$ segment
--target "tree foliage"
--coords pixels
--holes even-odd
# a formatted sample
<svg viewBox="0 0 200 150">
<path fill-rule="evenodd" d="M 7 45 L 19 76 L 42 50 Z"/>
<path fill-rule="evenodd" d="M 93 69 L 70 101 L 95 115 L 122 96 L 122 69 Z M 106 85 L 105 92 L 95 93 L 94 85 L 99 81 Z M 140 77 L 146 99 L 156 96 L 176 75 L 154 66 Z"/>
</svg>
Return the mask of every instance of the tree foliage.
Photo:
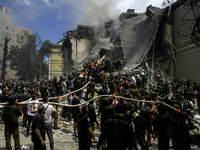
<svg viewBox="0 0 200 150">
<path fill-rule="evenodd" d="M 50 46 L 52 46 L 52 42 L 51 44 L 49 40 L 47 40 L 43 42 L 42 43 L 41 38 L 37 32 L 36 31 L 33 35 L 27 34 L 25 34 L 25 32 L 21 34 L 24 36 L 19 36 L 19 39 L 17 40 L 19 44 L 11 46 L 8 58 L 10 62 L 10 68 L 18 72 L 17 73 L 16 75 L 21 79 L 26 80 L 32 80 L 37 79 L 38 81 L 42 74 L 43 75 L 47 76 L 48 74 L 48 64 L 44 62 L 44 58 L 49 56 L 51 52 Z"/>
</svg>

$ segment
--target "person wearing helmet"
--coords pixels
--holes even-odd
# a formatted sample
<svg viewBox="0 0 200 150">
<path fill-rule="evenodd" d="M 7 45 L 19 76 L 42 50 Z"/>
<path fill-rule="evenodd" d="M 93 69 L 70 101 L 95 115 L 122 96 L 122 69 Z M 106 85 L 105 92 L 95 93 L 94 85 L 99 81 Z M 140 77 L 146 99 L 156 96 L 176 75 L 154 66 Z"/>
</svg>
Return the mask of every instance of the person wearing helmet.
<svg viewBox="0 0 200 150">
<path fill-rule="evenodd" d="M 122 59 L 120 62 L 120 70 L 123 70 L 124 63 Z"/>
<path fill-rule="evenodd" d="M 105 63 L 105 68 L 106 72 L 109 72 L 110 74 L 111 70 L 111 63 L 109 59 L 109 57 Z"/>
</svg>

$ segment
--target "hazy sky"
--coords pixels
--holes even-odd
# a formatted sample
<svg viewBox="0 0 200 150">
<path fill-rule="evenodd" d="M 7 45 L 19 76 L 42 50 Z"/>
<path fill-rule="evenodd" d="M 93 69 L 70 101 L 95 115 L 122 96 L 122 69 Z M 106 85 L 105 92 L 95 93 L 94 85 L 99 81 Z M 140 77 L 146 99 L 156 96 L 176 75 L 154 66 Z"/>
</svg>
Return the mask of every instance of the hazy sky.
<svg viewBox="0 0 200 150">
<path fill-rule="evenodd" d="M 0 0 L 0 4 L 11 9 L 13 17 L 13 23 L 27 28 L 33 31 L 37 31 L 41 37 L 43 41 L 48 40 L 55 44 L 64 37 L 63 36 L 62 33 L 66 33 L 67 31 L 76 29 L 78 24 L 87 25 L 91 26 L 107 20 L 110 18 L 113 18 L 117 16 L 122 12 L 124 12 L 128 9 L 135 9 L 135 12 L 141 13 L 146 11 L 146 7 L 152 4 L 154 6 L 161 7 L 163 0 Z"/>
</svg>

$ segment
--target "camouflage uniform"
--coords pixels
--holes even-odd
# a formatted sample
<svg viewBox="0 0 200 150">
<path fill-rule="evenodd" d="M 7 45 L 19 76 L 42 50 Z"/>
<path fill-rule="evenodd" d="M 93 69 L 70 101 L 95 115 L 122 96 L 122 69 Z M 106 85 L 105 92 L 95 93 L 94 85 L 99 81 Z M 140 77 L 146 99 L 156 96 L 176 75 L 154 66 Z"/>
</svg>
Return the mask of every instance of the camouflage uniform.
<svg viewBox="0 0 200 150">
<path fill-rule="evenodd" d="M 110 95 L 111 93 L 113 95 L 115 91 L 115 86 L 113 80 L 111 79 L 108 83 L 110 91 Z"/>
<path fill-rule="evenodd" d="M 52 82 L 52 80 L 49 84 L 49 92 L 52 97 L 52 93 L 53 95 L 56 91 L 55 87 Z"/>
<path fill-rule="evenodd" d="M 120 81 L 119 86 L 117 92 L 118 97 L 119 96 L 122 96 L 124 93 L 124 89 L 122 81 L 121 83 Z"/>
<path fill-rule="evenodd" d="M 2 118 L 5 123 L 5 132 L 6 146 L 6 150 L 12 150 L 11 143 L 11 136 L 12 134 L 14 139 L 15 145 L 15 150 L 20 150 L 20 141 L 19 136 L 18 121 L 18 117 L 21 116 L 21 113 L 19 108 L 14 105 L 15 101 L 17 97 L 13 95 L 9 97 L 9 104 L 11 105 L 8 105 L 4 107 L 3 118 Z M 10 104 L 12 103 L 12 105 Z"/>
<path fill-rule="evenodd" d="M 11 135 L 12 133 L 15 143 L 15 150 L 20 150 L 20 144 L 19 131 L 18 126 L 12 126 L 14 125 L 6 126 L 5 124 L 5 132 L 6 146 L 6 150 L 12 150 L 11 143 Z"/>
<path fill-rule="evenodd" d="M 140 97 L 138 89 L 134 88 L 133 88 L 131 89 L 130 90 L 130 95 L 131 95 L 133 99 L 139 99 Z"/>
<path fill-rule="evenodd" d="M 88 89 L 86 93 L 86 100 L 88 100 L 88 94 L 91 93 L 91 96 L 94 97 L 95 89 L 95 83 L 93 78 L 91 83 L 90 81 L 90 84 L 88 85 Z"/>
<path fill-rule="evenodd" d="M 48 89 L 47 86 L 44 84 L 42 84 L 40 88 L 41 95 L 41 99 L 42 98 L 48 97 L 48 91 L 47 93 Z"/>
<path fill-rule="evenodd" d="M 114 114 L 114 109 L 113 100 L 109 98 L 105 97 L 101 99 L 101 104 L 100 108 L 101 114 L 101 130 L 104 130 L 105 126 L 105 122 L 108 118 Z M 106 150 L 106 139 L 104 139 L 102 143 L 102 149 L 105 150 Z"/>
<path fill-rule="evenodd" d="M 53 128 L 56 129 L 58 129 L 58 105 L 56 105 L 56 109 L 57 111 L 53 113 L 52 114 L 52 115 L 54 119 L 54 124 Z M 52 102 L 59 103 L 59 102 L 58 98 L 53 98 L 55 99 L 51 99 L 48 101 Z M 55 95 L 56 97 L 55 92 L 53 92 L 51 93 L 52 97 L 55 97 Z"/>
</svg>

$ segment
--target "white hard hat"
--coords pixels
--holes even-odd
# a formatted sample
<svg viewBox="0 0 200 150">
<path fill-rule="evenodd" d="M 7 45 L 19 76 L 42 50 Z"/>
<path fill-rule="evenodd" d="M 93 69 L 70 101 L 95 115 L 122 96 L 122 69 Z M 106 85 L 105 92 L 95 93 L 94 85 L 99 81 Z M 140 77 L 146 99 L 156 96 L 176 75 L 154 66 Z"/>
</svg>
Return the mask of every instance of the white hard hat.
<svg viewBox="0 0 200 150">
<path fill-rule="evenodd" d="M 79 78 L 83 78 L 83 75 L 79 75 Z"/>
</svg>

